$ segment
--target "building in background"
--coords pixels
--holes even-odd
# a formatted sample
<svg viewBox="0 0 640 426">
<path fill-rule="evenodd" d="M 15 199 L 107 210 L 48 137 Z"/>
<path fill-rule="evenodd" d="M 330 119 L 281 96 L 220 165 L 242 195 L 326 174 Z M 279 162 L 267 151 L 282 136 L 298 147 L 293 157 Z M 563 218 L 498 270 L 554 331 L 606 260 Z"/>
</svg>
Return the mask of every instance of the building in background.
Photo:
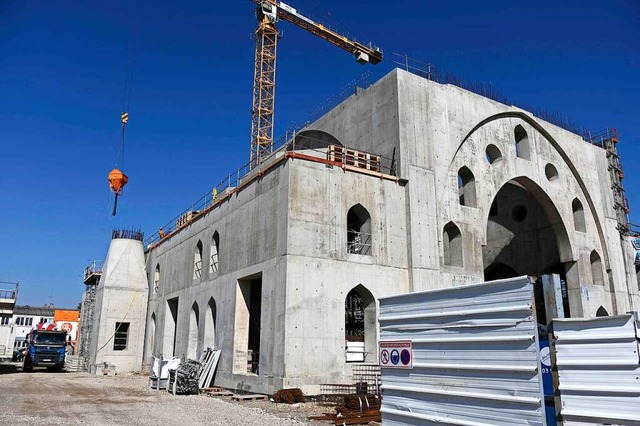
<svg viewBox="0 0 640 426">
<path fill-rule="evenodd" d="M 72 354 L 76 354 L 78 349 L 78 339 L 80 324 L 80 310 L 56 309 L 54 313 L 53 321 L 57 330 L 66 331 L 67 333 L 67 342 L 71 347 L 68 353 Z"/>
<path fill-rule="evenodd" d="M 54 326 L 54 314 L 55 308 L 47 306 L 39 307 L 34 307 L 26 305 L 19 305 L 15 307 L 13 319 L 14 328 L 13 333 L 12 348 L 16 350 L 26 347 L 26 337 L 32 329 L 37 328 L 39 324 L 49 325 Z"/>
<path fill-rule="evenodd" d="M 18 294 L 18 283 L 0 283 L 0 360 L 11 358 L 13 351 L 13 323 L 12 319 Z"/>
</svg>

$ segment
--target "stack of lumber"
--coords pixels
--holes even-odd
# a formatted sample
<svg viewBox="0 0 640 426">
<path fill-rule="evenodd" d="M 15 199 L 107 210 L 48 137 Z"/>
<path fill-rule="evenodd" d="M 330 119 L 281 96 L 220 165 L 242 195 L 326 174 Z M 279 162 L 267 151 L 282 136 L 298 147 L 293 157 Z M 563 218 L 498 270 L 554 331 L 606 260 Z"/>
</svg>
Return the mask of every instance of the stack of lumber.
<svg viewBox="0 0 640 426">
<path fill-rule="evenodd" d="M 272 398 L 274 402 L 279 403 L 284 403 L 289 404 L 300 403 L 307 402 L 304 393 L 298 388 L 293 388 L 291 389 L 284 389 L 280 390 L 274 394 Z"/>
<path fill-rule="evenodd" d="M 203 352 L 200 358 L 200 364 L 203 366 L 198 380 L 198 385 L 200 389 L 204 389 L 209 387 L 213 384 L 213 380 L 216 368 L 220 357 L 221 351 L 219 350 L 214 350 L 208 347 Z"/>
<path fill-rule="evenodd" d="M 321 416 L 312 416 L 308 418 L 311 420 L 328 420 L 334 422 L 335 425 L 347 425 L 366 424 L 370 422 L 382 422 L 380 410 L 380 399 L 375 395 L 367 394 L 365 395 L 347 395 L 344 399 L 345 404 L 342 406 L 335 407 L 335 413 L 326 413 Z"/>
<path fill-rule="evenodd" d="M 199 394 L 199 379 L 202 368 L 202 365 L 197 361 L 191 360 L 187 360 L 182 363 L 174 370 L 169 370 L 169 382 L 167 388 L 167 390 L 175 395 L 179 394 L 184 395 Z"/>
</svg>

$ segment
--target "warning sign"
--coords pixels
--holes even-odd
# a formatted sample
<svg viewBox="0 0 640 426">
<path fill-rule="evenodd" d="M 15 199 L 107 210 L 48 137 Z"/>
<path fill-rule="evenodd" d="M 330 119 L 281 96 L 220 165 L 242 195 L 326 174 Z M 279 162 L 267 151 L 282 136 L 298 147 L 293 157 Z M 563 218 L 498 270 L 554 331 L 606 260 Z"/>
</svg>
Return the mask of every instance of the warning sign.
<svg viewBox="0 0 640 426">
<path fill-rule="evenodd" d="M 381 368 L 399 368 L 412 369 L 413 354 L 412 351 L 412 343 L 409 339 L 405 341 L 385 341 L 379 343 L 379 360 Z"/>
</svg>

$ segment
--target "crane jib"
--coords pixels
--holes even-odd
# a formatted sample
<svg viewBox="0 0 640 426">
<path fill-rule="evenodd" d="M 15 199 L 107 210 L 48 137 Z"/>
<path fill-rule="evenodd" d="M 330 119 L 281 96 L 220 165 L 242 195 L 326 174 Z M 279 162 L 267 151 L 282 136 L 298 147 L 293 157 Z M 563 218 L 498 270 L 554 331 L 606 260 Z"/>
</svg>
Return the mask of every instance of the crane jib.
<svg viewBox="0 0 640 426">
<path fill-rule="evenodd" d="M 251 0 L 257 5 L 256 16 L 258 20 L 258 27 L 255 34 L 256 47 L 255 54 L 255 68 L 252 113 L 251 148 L 251 167 L 254 167 L 273 151 L 273 123 L 275 100 L 276 53 L 279 34 L 276 28 L 276 23 L 281 20 L 290 22 L 354 55 L 357 62 L 363 64 L 367 63 L 376 64 L 382 60 L 383 54 L 380 49 L 362 44 L 336 32 L 302 15 L 294 8 L 277 0 Z"/>
</svg>

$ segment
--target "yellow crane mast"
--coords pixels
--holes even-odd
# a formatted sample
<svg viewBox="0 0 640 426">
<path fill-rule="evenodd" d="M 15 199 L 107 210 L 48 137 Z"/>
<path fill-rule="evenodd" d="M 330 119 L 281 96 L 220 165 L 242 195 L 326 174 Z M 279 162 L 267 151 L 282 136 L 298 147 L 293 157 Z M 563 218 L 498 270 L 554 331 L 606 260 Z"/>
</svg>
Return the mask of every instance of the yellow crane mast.
<svg viewBox="0 0 640 426">
<path fill-rule="evenodd" d="M 259 164 L 262 158 L 272 152 L 273 146 L 273 128 L 275 96 L 276 57 L 279 34 L 275 24 L 282 20 L 288 21 L 333 44 L 353 54 L 358 62 L 362 64 L 368 63 L 377 64 L 382 60 L 382 52 L 379 48 L 368 46 L 352 40 L 302 15 L 294 8 L 282 2 L 275 0 L 251 0 L 257 5 L 256 14 L 258 25 L 255 35 L 256 41 L 252 116 L 251 151 L 251 167 Z"/>
</svg>

